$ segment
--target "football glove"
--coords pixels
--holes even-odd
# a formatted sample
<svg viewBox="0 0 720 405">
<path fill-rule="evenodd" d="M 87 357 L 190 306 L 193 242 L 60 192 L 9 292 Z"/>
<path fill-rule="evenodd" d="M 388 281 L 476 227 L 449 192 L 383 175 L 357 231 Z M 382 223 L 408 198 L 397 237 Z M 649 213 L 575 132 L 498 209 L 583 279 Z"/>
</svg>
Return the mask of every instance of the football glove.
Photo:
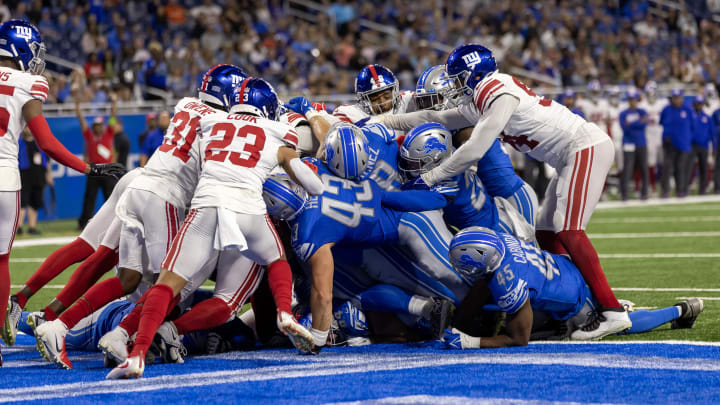
<svg viewBox="0 0 720 405">
<path fill-rule="evenodd" d="M 94 164 L 90 162 L 90 171 L 87 175 L 94 177 L 102 177 L 107 176 L 112 177 L 116 179 L 120 179 L 126 172 L 125 168 L 122 164 L 118 163 Z"/>
<path fill-rule="evenodd" d="M 286 107 L 294 112 L 299 114 L 306 115 L 308 111 L 315 110 L 311 102 L 304 97 L 300 96 L 299 97 L 295 97 L 289 100 L 289 103 L 285 104 Z"/>
</svg>

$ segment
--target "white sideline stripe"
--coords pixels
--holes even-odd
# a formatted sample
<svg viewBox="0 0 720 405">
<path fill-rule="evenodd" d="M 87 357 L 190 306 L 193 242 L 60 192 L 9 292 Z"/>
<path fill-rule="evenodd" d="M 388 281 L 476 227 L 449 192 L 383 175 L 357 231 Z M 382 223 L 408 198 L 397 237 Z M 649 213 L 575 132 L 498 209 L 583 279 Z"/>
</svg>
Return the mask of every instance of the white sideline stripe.
<svg viewBox="0 0 720 405">
<path fill-rule="evenodd" d="M 69 243 L 78 237 L 76 236 L 63 236 L 61 237 L 54 237 L 42 238 L 23 240 L 18 240 L 13 242 L 13 247 L 17 248 L 48 245 L 64 245 Z"/>
<path fill-rule="evenodd" d="M 710 231 L 708 232 L 666 232 L 658 233 L 654 232 L 648 233 L 598 233 L 588 234 L 589 237 L 593 239 L 613 239 L 636 238 L 661 238 L 684 237 L 716 237 L 720 236 L 720 232 L 716 231 Z"/>
<path fill-rule="evenodd" d="M 388 397 L 358 401 L 329 403 L 325 405 L 361 405 L 384 404 L 399 404 L 434 405 L 438 404 L 453 405 L 465 405 L 470 403 L 481 405 L 509 404 L 510 405 L 542 405 L 549 404 L 578 405 L 582 404 L 587 405 L 599 405 L 600 403 L 553 401 L 531 400 L 508 398 L 486 397 L 480 398 L 461 396 L 444 396 L 422 395 L 414 395 L 410 396 Z"/>
<path fill-rule="evenodd" d="M 709 300 L 710 301 L 720 301 L 720 297 L 675 297 L 675 299 L 682 299 L 697 298 L 701 299 L 705 301 Z"/>
<path fill-rule="evenodd" d="M 652 223 L 656 222 L 665 223 L 703 222 L 716 222 L 720 221 L 720 216 L 693 216 L 671 217 L 659 217 L 642 217 L 620 218 L 593 218 L 590 222 L 594 224 L 629 223 Z"/>
<path fill-rule="evenodd" d="M 604 259 L 614 259 L 623 258 L 636 259 L 652 258 L 659 259 L 682 258 L 720 258 L 720 253 L 641 253 L 637 254 L 598 254 L 599 258 Z"/>
<path fill-rule="evenodd" d="M 656 206 L 701 203 L 716 202 L 720 202 L 720 195 L 709 195 L 707 196 L 693 196 L 681 198 L 668 198 L 664 199 L 658 198 L 653 198 L 645 200 L 615 201 L 605 201 L 597 204 L 596 209 L 610 209 L 634 207 Z"/>
<path fill-rule="evenodd" d="M 137 392 L 177 388 L 293 378 L 311 377 L 446 366 L 464 364 L 543 365 L 551 365 L 621 369 L 636 369 L 702 371 L 713 372 L 720 371 L 720 360 L 696 358 L 668 358 L 652 356 L 644 356 L 549 353 L 533 354 L 493 353 L 475 351 L 448 354 L 430 353 L 397 354 L 379 353 L 340 354 L 329 353 L 314 361 L 307 361 L 297 364 L 183 374 L 167 375 L 130 381 L 126 380 L 82 382 L 4 389 L 0 389 L 0 402 L 39 400 L 102 394 Z M 256 361 L 261 356 L 251 353 L 238 353 L 235 358 Z M 277 359 L 287 360 L 289 351 L 275 353 Z M 320 368 L 318 363 L 325 363 Z"/>
<path fill-rule="evenodd" d="M 623 341 L 617 340 L 619 341 L 532 341 L 528 344 L 559 345 L 621 345 L 625 344 L 630 345 L 643 345 L 652 344 L 675 345 L 702 346 L 707 346 L 720 347 L 720 342 L 697 341 L 675 340 L 660 340 L 656 341 L 648 340 L 643 340 Z"/>
<path fill-rule="evenodd" d="M 646 288 L 624 287 L 619 287 L 617 288 L 612 288 L 612 290 L 617 291 L 639 291 L 662 292 L 684 292 L 688 291 L 695 292 L 720 292 L 720 288 Z"/>
</svg>

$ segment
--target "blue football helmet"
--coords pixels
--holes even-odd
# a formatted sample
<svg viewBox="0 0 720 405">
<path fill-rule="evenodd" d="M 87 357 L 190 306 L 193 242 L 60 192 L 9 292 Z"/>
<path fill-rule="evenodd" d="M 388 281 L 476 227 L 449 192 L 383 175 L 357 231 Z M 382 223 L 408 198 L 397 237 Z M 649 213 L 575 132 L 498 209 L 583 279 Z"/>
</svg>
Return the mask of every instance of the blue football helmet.
<svg viewBox="0 0 720 405">
<path fill-rule="evenodd" d="M 437 65 L 429 68 L 424 71 L 419 78 L 416 87 L 414 98 L 417 109 L 422 110 L 428 109 L 441 110 L 454 107 L 449 95 L 452 89 L 451 83 L 447 78 L 444 65 Z"/>
<path fill-rule="evenodd" d="M 336 176 L 352 180 L 360 180 L 368 166 L 369 158 L 369 145 L 367 139 L 361 129 L 353 125 L 344 124 L 333 127 L 328 133 L 325 139 L 325 156 L 326 162 L 329 168 Z"/>
<path fill-rule="evenodd" d="M 451 155 L 452 151 L 452 135 L 445 127 L 438 123 L 429 122 L 418 126 L 414 128 L 407 134 L 399 151 L 398 168 L 400 172 L 406 180 L 411 180 L 436 167 Z"/>
<path fill-rule="evenodd" d="M 449 248 L 449 260 L 452 266 L 463 274 L 468 280 L 475 281 L 481 278 L 487 278 L 498 268 L 505 254 L 505 247 L 494 230 L 482 227 L 469 227 L 457 233 L 454 237 Z"/>
<path fill-rule="evenodd" d="M 23 20 L 13 19 L 5 22 L 0 25 L 0 56 L 9 57 L 16 61 L 22 71 L 38 75 L 44 71 L 45 67 L 45 55 L 46 49 L 39 32 L 35 26 Z"/>
<path fill-rule="evenodd" d="M 497 70 L 497 65 L 491 51 L 487 48 L 478 44 L 469 43 L 457 47 L 450 53 L 446 61 L 446 71 L 448 78 L 452 83 L 453 87 L 450 97 L 458 103 L 471 99 L 475 86 L 487 76 Z"/>
<path fill-rule="evenodd" d="M 291 220 L 302 210 L 308 197 L 307 192 L 300 186 L 292 181 L 288 175 L 283 173 L 277 173 L 269 176 L 263 185 L 263 198 L 266 204 L 269 215 L 282 220 Z"/>
<path fill-rule="evenodd" d="M 228 111 L 231 105 L 232 95 L 235 87 L 249 76 L 239 67 L 227 64 L 220 64 L 211 68 L 204 74 L 200 85 L 198 89 L 198 98 L 203 101 L 217 105 Z"/>
<path fill-rule="evenodd" d="M 397 106 L 399 98 L 399 83 L 392 71 L 384 66 L 377 64 L 372 64 L 362 68 L 358 74 L 355 81 L 355 91 L 358 97 L 359 104 L 368 114 L 372 115 L 381 114 L 392 110 Z M 388 102 L 376 103 L 371 102 L 370 96 L 387 91 L 391 91 L 392 97 L 389 108 L 384 108 Z"/>
<path fill-rule="evenodd" d="M 277 120 L 282 113 L 279 99 L 273 87 L 265 80 L 258 78 L 247 78 L 235 88 L 232 95 L 230 113 L 251 113 L 272 120 Z"/>
</svg>

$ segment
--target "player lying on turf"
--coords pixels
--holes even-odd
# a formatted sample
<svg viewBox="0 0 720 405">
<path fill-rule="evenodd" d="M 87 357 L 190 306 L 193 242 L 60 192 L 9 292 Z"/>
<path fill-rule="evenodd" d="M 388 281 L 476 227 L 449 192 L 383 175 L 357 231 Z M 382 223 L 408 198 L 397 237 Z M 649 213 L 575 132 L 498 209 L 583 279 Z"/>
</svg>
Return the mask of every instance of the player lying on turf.
<svg viewBox="0 0 720 405">
<path fill-rule="evenodd" d="M 125 172 L 124 166 L 116 163 L 98 165 L 86 163 L 69 152 L 53 135 L 42 113 L 42 104 L 47 98 L 49 89 L 47 80 L 42 75 L 45 65 L 45 46 L 38 30 L 30 23 L 20 20 L 9 20 L 0 25 L 0 123 L 0 165 L 0 280 L 0 324 L 4 326 L 10 291 L 9 254 L 15 235 L 20 207 L 20 178 L 18 166 L 18 143 L 22 130 L 27 126 L 37 143 L 38 147 L 59 163 L 91 176 L 112 176 L 119 179 Z M 0 366 L 3 358 L 0 353 Z"/>
<path fill-rule="evenodd" d="M 605 180 L 614 158 L 614 147 L 610 137 L 594 124 L 589 123 L 560 104 L 537 95 L 517 78 L 499 72 L 491 50 L 476 44 L 467 44 L 458 47 L 450 53 L 446 62 L 446 72 L 454 87 L 454 95 L 459 107 L 443 111 L 425 110 L 407 114 L 383 115 L 372 119 L 399 130 L 407 130 L 427 122 L 439 122 L 451 130 L 475 126 L 469 138 L 445 163 L 422 175 L 423 181 L 430 186 L 464 172 L 480 160 L 498 137 L 518 150 L 554 167 L 558 174 L 549 183 L 545 201 L 537 220 L 538 240 L 542 247 L 556 253 L 567 253 L 572 257 L 598 300 L 598 322 L 591 322 L 574 332 L 574 339 L 588 339 L 599 338 L 631 327 L 631 321 L 609 287 L 596 252 L 584 230 L 601 195 Z"/>
<path fill-rule="evenodd" d="M 573 331 L 590 322 L 599 322 L 593 316 L 597 301 L 576 266 L 568 257 L 543 251 L 508 234 L 498 233 L 486 228 L 472 227 L 463 230 L 456 234 L 450 247 L 450 259 L 454 267 L 468 278 L 488 285 L 495 305 L 501 311 L 507 314 L 506 322 L 502 333 L 491 337 L 474 337 L 454 329 L 445 335 L 444 340 L 449 347 L 465 349 L 472 348 L 490 348 L 527 345 L 533 328 L 533 324 L 554 323 L 560 325 L 559 339 L 572 338 Z M 703 301 L 697 298 L 691 298 L 673 306 L 652 311 L 634 311 L 629 314 L 633 324 L 626 333 L 642 333 L 653 329 L 668 322 L 672 322 L 672 328 L 691 328 L 703 308 Z"/>
</svg>

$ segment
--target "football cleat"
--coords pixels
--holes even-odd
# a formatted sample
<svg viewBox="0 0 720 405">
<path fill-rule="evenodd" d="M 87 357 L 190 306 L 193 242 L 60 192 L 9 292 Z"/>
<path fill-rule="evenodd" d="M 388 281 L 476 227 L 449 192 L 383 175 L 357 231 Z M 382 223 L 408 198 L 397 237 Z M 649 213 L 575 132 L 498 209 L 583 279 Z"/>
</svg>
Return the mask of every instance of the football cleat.
<svg viewBox="0 0 720 405">
<path fill-rule="evenodd" d="M 632 324 L 628 314 L 623 307 L 619 309 L 604 309 L 602 312 L 598 309 L 593 312 L 588 322 L 579 329 L 574 331 L 571 335 L 571 340 L 599 340 L 606 336 L 613 334 L 622 332 L 630 328 Z"/>
<path fill-rule="evenodd" d="M 145 355 L 141 352 L 139 356 L 128 357 L 125 361 L 113 369 L 107 374 L 106 379 L 119 379 L 140 378 L 143 376 L 145 364 Z"/>
<path fill-rule="evenodd" d="M 448 326 L 451 320 L 455 308 L 451 300 L 444 298 L 436 298 L 432 298 L 433 302 L 433 307 L 430 315 L 429 324 L 432 335 L 434 339 L 438 339 L 442 338 L 445 330 Z"/>
<path fill-rule="evenodd" d="M 163 361 L 167 363 L 184 363 L 183 356 L 187 355 L 187 351 L 182 343 L 176 327 L 172 322 L 164 322 L 157 330 L 155 338 L 160 340 L 159 345 L 161 350 Z"/>
<path fill-rule="evenodd" d="M 634 312 L 635 308 L 635 303 L 634 303 L 631 301 L 622 299 L 618 299 L 618 301 L 626 311 L 627 312 L 629 313 Z"/>
<path fill-rule="evenodd" d="M 98 347 L 103 353 L 107 359 L 106 364 L 112 364 L 111 361 L 117 364 L 122 364 L 127 358 L 128 354 L 127 345 L 129 341 L 129 337 L 127 331 L 123 328 L 118 326 L 102 336 L 98 343 Z"/>
<path fill-rule="evenodd" d="M 17 333 L 17 328 L 19 320 L 22 314 L 22 309 L 18 302 L 17 296 L 13 295 L 9 297 L 9 300 L 4 325 L 2 331 L 2 340 L 9 346 L 14 346 Z"/>
<path fill-rule="evenodd" d="M 33 330 L 33 334 L 36 335 L 36 329 L 41 325 L 47 321 L 44 312 L 40 311 L 32 312 L 28 315 L 27 319 L 27 323 L 31 328 Z"/>
<path fill-rule="evenodd" d="M 307 353 L 312 351 L 314 344 L 312 334 L 304 327 L 298 323 L 292 315 L 286 312 L 278 312 L 277 325 L 278 329 L 288 336 L 288 337 L 296 348 L 302 352 Z"/>
<path fill-rule="evenodd" d="M 53 321 L 46 322 L 36 328 L 35 332 L 37 348 L 46 360 L 55 363 L 60 367 L 68 369 L 74 368 L 67 355 L 65 348 L 65 337 L 68 332 L 67 326 L 61 320 L 57 319 Z"/>
<path fill-rule="evenodd" d="M 698 298 L 690 298 L 674 305 L 681 307 L 681 313 L 680 317 L 672 321 L 671 326 L 672 329 L 688 329 L 693 327 L 698 316 L 704 309 L 704 303 L 702 299 Z"/>
</svg>

